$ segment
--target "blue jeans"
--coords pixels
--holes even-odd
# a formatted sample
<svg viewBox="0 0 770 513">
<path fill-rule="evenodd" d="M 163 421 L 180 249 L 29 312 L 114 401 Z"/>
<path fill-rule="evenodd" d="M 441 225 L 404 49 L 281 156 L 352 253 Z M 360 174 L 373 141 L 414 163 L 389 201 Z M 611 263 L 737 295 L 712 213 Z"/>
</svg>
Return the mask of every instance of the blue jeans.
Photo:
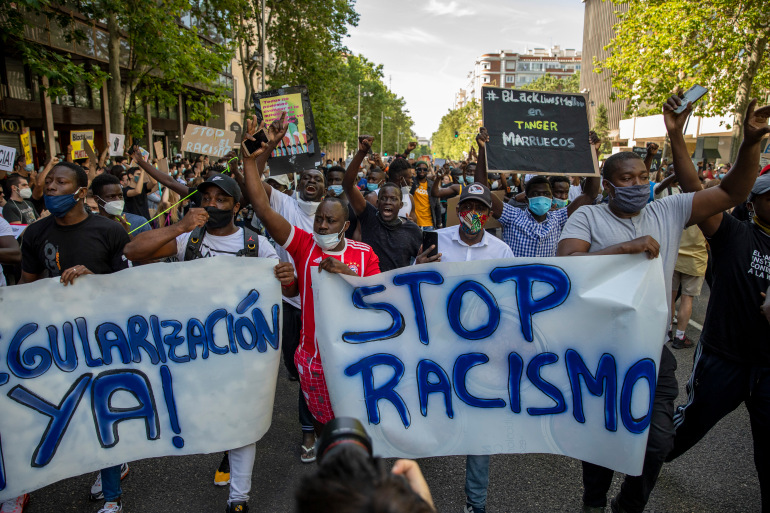
<svg viewBox="0 0 770 513">
<path fill-rule="evenodd" d="M 468 455 L 466 458 L 466 472 L 465 491 L 468 503 L 475 508 L 485 508 L 489 481 L 489 469 L 490 455 Z"/>
<path fill-rule="evenodd" d="M 112 502 L 117 500 L 122 495 L 121 482 L 121 464 L 101 470 L 102 488 L 105 502 Z"/>
<path fill-rule="evenodd" d="M 420 227 L 422 231 L 436 231 L 436 228 L 432 226 L 422 226 Z"/>
</svg>

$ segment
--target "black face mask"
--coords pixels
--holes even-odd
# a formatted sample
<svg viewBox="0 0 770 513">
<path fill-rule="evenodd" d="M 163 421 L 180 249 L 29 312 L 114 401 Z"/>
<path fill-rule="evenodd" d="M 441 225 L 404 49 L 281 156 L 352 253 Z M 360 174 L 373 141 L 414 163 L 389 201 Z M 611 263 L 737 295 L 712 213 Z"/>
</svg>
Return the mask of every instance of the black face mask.
<svg viewBox="0 0 770 513">
<path fill-rule="evenodd" d="M 209 206 L 204 208 L 210 216 L 206 224 L 206 229 L 218 229 L 227 226 L 231 221 L 233 217 L 233 210 L 226 210 L 218 209 L 215 207 Z"/>
</svg>

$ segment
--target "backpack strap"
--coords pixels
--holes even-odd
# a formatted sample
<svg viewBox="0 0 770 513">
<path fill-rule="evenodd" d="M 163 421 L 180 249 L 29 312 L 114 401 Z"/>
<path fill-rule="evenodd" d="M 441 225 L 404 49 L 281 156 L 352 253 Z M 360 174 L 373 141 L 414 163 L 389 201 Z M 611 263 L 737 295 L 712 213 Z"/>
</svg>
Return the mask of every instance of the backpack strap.
<svg viewBox="0 0 770 513">
<path fill-rule="evenodd" d="M 244 243 L 244 247 L 235 256 L 258 257 L 259 243 L 258 235 L 256 232 L 245 226 L 243 228 Z"/>
<path fill-rule="evenodd" d="M 202 257 L 200 250 L 205 232 L 205 227 L 196 227 L 192 232 L 189 238 L 184 257 L 184 261 L 194 260 Z"/>
</svg>

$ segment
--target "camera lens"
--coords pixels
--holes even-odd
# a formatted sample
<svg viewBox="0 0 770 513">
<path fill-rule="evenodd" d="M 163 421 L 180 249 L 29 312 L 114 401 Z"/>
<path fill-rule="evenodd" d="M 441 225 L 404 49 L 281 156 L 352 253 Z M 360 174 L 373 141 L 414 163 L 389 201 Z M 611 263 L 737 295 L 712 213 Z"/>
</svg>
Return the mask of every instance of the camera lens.
<svg viewBox="0 0 770 513">
<path fill-rule="evenodd" d="M 372 456 L 372 445 L 371 440 L 360 421 L 351 417 L 338 417 L 333 419 L 325 425 L 323 430 L 316 443 L 316 452 L 319 465 L 323 462 L 324 456 L 337 447 L 345 445 L 351 445 L 358 446 L 367 452 L 369 456 Z"/>
</svg>

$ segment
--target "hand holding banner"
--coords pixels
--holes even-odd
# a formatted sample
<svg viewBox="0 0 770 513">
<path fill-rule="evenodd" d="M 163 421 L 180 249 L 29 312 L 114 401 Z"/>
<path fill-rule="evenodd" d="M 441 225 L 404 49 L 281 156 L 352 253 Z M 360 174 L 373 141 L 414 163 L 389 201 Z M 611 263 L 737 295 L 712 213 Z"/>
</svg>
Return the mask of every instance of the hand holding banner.
<svg viewBox="0 0 770 513">
<path fill-rule="evenodd" d="M 668 312 L 661 260 L 636 255 L 532 259 L 515 259 L 419 265 L 362 279 L 323 273 L 314 276 L 316 334 L 335 416 L 354 416 L 366 426 L 378 455 L 414 458 L 448 455 L 512 453 L 549 453 L 566 455 L 634 475 L 641 474 L 663 339 Z"/>
</svg>

